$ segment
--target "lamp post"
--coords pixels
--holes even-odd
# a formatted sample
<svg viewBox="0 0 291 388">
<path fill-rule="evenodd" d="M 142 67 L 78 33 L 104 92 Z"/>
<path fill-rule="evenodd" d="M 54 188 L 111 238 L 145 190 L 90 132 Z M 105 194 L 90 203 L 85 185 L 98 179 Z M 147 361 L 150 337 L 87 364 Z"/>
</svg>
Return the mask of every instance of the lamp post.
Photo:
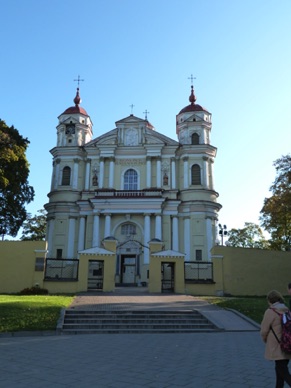
<svg viewBox="0 0 291 388">
<path fill-rule="evenodd" d="M 223 225 L 219 224 L 219 234 L 221 238 L 221 243 L 223 247 L 223 239 L 225 235 L 226 237 L 228 233 L 227 230 L 227 226 L 225 225 L 221 226 Z"/>
</svg>

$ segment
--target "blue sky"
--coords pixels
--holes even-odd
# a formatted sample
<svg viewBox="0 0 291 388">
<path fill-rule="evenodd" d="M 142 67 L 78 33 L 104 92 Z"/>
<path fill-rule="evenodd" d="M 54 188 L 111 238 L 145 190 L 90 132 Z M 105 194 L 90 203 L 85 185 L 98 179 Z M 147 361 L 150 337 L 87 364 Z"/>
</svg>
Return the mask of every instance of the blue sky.
<svg viewBox="0 0 291 388">
<path fill-rule="evenodd" d="M 1 14 L 0 34 L 1 38 L 0 116 L 9 126 L 13 125 L 31 142 L 27 154 L 31 170 L 29 180 L 36 193 L 34 202 L 26 207 L 34 215 L 48 200 L 52 168 L 52 158 L 49 152 L 56 144 L 57 117 L 67 108 L 72 106 L 77 84 L 73 80 L 79 76 L 86 81 L 80 83 L 82 103 L 94 123 L 94 138 L 114 128 L 115 122 L 129 115 L 133 104 L 133 114 L 142 118 L 145 110 L 149 111 L 148 118 L 158 131 L 176 140 L 175 116 L 189 101 L 191 73 L 195 78 L 194 85 L 197 102 L 211 112 L 213 124 L 211 142 L 218 150 L 214 166 L 216 191 L 223 207 L 219 214 L 219 222 L 227 225 L 228 229 L 243 227 L 244 222 L 259 222 L 259 215 L 265 197 L 270 196 L 269 188 L 275 177 L 274 160 L 290 152 L 290 124 L 289 120 L 291 81 L 291 2 L 287 0 L 272 1 L 266 0 L 202 0 L 149 0 L 145 2 L 134 0 L 41 0 L 0 0 Z"/>
</svg>

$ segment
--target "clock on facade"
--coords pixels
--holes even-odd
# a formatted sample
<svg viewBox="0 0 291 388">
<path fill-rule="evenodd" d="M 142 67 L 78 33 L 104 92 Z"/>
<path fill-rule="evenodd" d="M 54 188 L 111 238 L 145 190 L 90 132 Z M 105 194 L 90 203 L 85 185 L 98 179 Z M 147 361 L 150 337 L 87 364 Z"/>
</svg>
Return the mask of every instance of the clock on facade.
<svg viewBox="0 0 291 388">
<path fill-rule="evenodd" d="M 75 129 L 74 125 L 68 125 L 66 128 L 66 135 L 71 135 L 75 133 Z"/>
</svg>

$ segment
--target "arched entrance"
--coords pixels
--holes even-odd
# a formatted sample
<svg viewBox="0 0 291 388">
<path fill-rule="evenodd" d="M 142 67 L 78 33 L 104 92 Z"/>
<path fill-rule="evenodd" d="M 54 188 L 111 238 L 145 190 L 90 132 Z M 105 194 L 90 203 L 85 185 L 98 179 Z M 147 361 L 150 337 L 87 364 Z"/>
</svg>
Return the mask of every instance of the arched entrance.
<svg viewBox="0 0 291 388">
<path fill-rule="evenodd" d="M 118 245 L 117 248 L 116 274 L 116 286 L 137 286 L 140 282 L 140 263 L 141 249 L 141 245 L 138 241 L 129 240 Z"/>
</svg>

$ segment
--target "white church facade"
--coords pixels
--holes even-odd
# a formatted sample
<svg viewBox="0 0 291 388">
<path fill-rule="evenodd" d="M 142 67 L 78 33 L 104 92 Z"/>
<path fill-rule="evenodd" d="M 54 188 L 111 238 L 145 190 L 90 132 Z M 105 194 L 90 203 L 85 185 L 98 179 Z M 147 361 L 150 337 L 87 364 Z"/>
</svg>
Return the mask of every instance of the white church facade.
<svg viewBox="0 0 291 388">
<path fill-rule="evenodd" d="M 73 106 L 68 108 L 58 117 L 57 134 L 57 145 L 51 151 L 53 159 L 53 168 L 49 200 L 46 205 L 48 225 L 47 233 L 48 249 L 47 258 L 78 260 L 80 253 L 104 251 L 104 243 L 105 239 L 116 240 L 115 275 L 115 284 L 127 286 L 148 283 L 150 259 L 149 243 L 153 241 L 162 242 L 162 250 L 167 257 L 178 256 L 186 262 L 211 261 L 211 252 L 216 240 L 216 223 L 221 206 L 217 201 L 218 195 L 214 186 L 213 168 L 217 149 L 211 145 L 211 131 L 212 125 L 211 114 L 197 103 L 192 85 L 189 100 L 190 104 L 183 108 L 176 116 L 176 127 L 177 139 L 172 139 L 157 131 L 148 120 L 131 115 L 116 122 L 113 130 L 106 132 L 97 138 L 93 138 L 93 124 L 85 109 L 80 106 L 81 101 L 78 87 Z M 97 274 L 101 271 L 96 261 L 90 272 Z"/>
</svg>

